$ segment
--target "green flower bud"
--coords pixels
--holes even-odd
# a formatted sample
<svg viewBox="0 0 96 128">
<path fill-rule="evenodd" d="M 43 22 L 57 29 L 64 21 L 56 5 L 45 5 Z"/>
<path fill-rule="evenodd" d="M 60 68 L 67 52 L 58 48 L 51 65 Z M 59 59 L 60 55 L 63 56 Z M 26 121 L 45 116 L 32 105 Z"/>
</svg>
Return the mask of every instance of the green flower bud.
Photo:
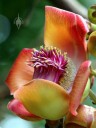
<svg viewBox="0 0 96 128">
<path fill-rule="evenodd" d="M 88 44 L 88 52 L 94 56 L 96 56 L 96 31 L 95 31 L 91 33 L 89 37 Z"/>
<path fill-rule="evenodd" d="M 88 10 L 88 18 L 92 23 L 96 24 L 96 5 L 91 6 Z"/>
</svg>

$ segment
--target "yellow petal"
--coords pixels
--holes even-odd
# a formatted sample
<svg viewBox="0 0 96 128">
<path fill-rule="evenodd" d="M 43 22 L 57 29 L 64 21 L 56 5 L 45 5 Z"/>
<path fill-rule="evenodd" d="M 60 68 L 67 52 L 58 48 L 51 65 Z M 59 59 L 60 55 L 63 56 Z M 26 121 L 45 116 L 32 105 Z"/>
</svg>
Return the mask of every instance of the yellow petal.
<svg viewBox="0 0 96 128">
<path fill-rule="evenodd" d="M 68 111 L 69 105 L 69 96 L 65 90 L 60 86 L 57 84 L 46 80 L 40 79 L 34 79 L 33 81 L 27 84 L 21 88 L 17 90 L 14 94 L 14 97 L 22 102 L 26 109 L 30 112 L 36 115 L 46 119 L 53 120 L 59 119 L 63 117 Z"/>
</svg>

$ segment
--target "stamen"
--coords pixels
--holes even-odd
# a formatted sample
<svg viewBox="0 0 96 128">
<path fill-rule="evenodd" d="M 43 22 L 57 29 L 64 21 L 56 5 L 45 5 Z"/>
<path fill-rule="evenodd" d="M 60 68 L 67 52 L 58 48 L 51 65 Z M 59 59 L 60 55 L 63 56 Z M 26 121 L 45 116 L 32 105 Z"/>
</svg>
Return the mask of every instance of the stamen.
<svg viewBox="0 0 96 128">
<path fill-rule="evenodd" d="M 54 82 L 57 83 L 63 87 L 67 90 L 71 87 L 73 81 L 75 76 L 75 67 L 72 61 L 68 56 L 67 58 L 67 54 L 66 52 L 62 53 L 61 50 L 60 50 L 55 47 L 51 47 L 53 46 L 49 47 L 40 47 L 40 50 L 39 51 L 35 49 L 34 50 L 32 54 L 33 55 L 31 61 L 30 59 L 29 65 L 34 67 L 34 70 L 33 79 L 35 79 L 39 78 L 49 80 Z"/>
<path fill-rule="evenodd" d="M 59 83 L 64 89 L 68 91 L 71 87 L 72 89 L 73 82 L 76 75 L 76 70 L 75 66 L 70 58 L 69 59 L 68 57 L 69 61 L 67 65 L 67 68 L 65 69 L 65 73 L 64 73 L 62 78 L 60 79 Z"/>
</svg>

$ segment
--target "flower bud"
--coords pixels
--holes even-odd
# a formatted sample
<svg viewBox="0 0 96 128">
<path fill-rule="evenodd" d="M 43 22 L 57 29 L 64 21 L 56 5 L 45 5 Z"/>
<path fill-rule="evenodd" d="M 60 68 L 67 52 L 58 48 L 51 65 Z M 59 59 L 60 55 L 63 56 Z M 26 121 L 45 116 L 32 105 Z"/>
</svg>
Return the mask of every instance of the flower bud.
<svg viewBox="0 0 96 128">
<path fill-rule="evenodd" d="M 96 31 L 95 31 L 91 33 L 89 37 L 88 44 L 88 49 L 89 53 L 93 55 L 94 56 L 96 56 Z"/>
<path fill-rule="evenodd" d="M 88 10 L 88 18 L 92 23 L 96 24 L 96 5 L 91 6 Z"/>
<path fill-rule="evenodd" d="M 78 111 L 78 115 L 76 116 L 74 116 L 70 113 L 68 113 L 65 119 L 64 126 L 65 124 L 65 128 L 96 128 L 96 109 L 95 108 L 84 105 L 80 105 L 77 111 Z"/>
</svg>

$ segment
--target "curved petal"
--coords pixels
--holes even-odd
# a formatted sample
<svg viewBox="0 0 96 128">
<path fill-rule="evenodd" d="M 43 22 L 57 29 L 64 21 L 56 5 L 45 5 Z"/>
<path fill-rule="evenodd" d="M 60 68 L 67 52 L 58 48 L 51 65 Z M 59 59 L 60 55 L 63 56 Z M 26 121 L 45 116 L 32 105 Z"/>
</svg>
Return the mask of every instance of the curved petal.
<svg viewBox="0 0 96 128">
<path fill-rule="evenodd" d="M 78 115 L 76 116 L 74 116 L 70 113 L 67 114 L 66 118 L 64 123 L 65 123 L 66 128 L 95 128 L 96 126 L 96 125 L 94 125 L 96 121 L 95 122 L 96 119 L 94 115 L 94 114 L 96 111 L 96 109 L 95 108 L 84 105 L 80 105 L 77 110 L 78 111 Z M 69 126 L 71 127 L 68 127 Z M 93 126 L 95 127 L 92 127 Z"/>
<path fill-rule="evenodd" d="M 8 109 L 15 113 L 15 114 L 21 118 L 26 119 L 24 120 L 35 121 L 42 120 L 42 118 L 35 115 L 27 111 L 23 105 L 19 100 L 15 99 L 13 99 L 13 100 L 9 102 L 7 108 L 8 106 Z"/>
<path fill-rule="evenodd" d="M 55 83 L 47 80 L 39 79 L 34 79 L 34 80 L 24 86 L 16 91 L 14 94 L 14 97 L 22 102 L 26 109 L 30 112 L 36 115 L 46 119 L 52 120 L 56 120 L 61 118 L 68 112 L 69 104 L 69 96 L 66 91 L 62 87 Z"/>
<path fill-rule="evenodd" d="M 18 88 L 27 83 L 31 80 L 32 80 L 33 70 L 33 68 L 27 65 L 27 61 L 30 60 L 31 56 L 32 58 L 32 51 L 34 50 L 30 49 L 26 49 L 28 48 L 24 49 L 20 52 L 20 53 L 12 67 L 10 71 L 6 80 L 6 82 L 11 92 L 11 94 L 15 92 L 13 91 L 16 91 Z"/>
<path fill-rule="evenodd" d="M 82 96 L 88 80 L 88 78 L 90 74 L 90 69 L 89 68 L 91 64 L 91 61 L 86 61 L 82 63 L 77 73 L 76 77 L 74 81 L 72 90 L 70 94 L 70 104 L 69 102 L 70 111 L 72 114 L 76 116 L 77 114 L 77 112 L 76 111 L 80 103 Z"/>
<path fill-rule="evenodd" d="M 79 67 L 80 63 L 84 61 L 86 57 L 85 50 L 86 52 L 86 49 L 85 36 L 88 31 L 88 27 L 84 19 L 80 16 L 71 12 L 70 12 L 53 7 L 49 6 L 46 7 L 45 20 L 45 34 L 44 41 L 46 46 L 54 46 L 59 48 L 64 51 L 68 53 L 69 57 L 73 60 L 77 67 Z"/>
</svg>

